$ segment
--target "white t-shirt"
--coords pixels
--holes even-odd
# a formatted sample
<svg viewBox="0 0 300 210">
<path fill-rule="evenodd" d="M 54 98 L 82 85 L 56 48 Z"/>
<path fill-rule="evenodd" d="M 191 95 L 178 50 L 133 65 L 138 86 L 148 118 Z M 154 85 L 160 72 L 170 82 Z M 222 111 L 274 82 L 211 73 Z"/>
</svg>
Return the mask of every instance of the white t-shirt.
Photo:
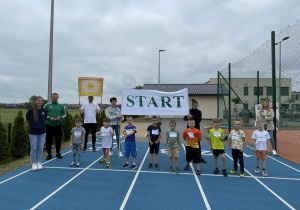
<svg viewBox="0 0 300 210">
<path fill-rule="evenodd" d="M 256 148 L 257 150 L 266 151 L 267 149 L 267 140 L 271 139 L 270 138 L 270 136 L 268 132 L 264 130 L 265 131 L 261 131 L 255 130 L 257 131 L 254 131 L 251 138 L 254 139 L 255 139 Z"/>
<path fill-rule="evenodd" d="M 103 125 L 100 130 L 102 138 L 102 148 L 111 148 L 112 144 L 112 140 L 113 136 L 111 133 L 113 132 L 113 129 L 111 127 L 105 128 Z"/>
<path fill-rule="evenodd" d="M 96 111 L 100 109 L 98 105 L 99 104 L 93 103 L 86 103 L 82 105 L 81 109 L 84 110 L 84 123 L 97 123 L 96 120 Z"/>
</svg>

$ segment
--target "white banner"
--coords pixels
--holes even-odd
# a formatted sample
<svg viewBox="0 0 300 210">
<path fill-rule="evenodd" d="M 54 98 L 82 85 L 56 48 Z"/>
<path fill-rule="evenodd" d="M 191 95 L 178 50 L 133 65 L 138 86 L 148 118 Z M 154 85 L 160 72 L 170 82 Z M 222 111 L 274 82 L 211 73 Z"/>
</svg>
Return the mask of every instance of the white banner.
<svg viewBox="0 0 300 210">
<path fill-rule="evenodd" d="M 165 92 L 153 90 L 135 89 L 123 89 L 122 106 L 122 114 L 125 115 L 186 115 L 189 113 L 188 92 L 187 88 L 174 92 Z"/>
</svg>

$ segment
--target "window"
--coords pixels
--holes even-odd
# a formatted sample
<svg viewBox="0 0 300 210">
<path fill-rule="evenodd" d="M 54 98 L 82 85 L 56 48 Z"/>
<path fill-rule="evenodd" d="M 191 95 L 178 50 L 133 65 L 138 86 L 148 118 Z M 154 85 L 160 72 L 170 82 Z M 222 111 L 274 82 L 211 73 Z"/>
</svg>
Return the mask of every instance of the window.
<svg viewBox="0 0 300 210">
<path fill-rule="evenodd" d="M 259 87 L 259 95 L 263 95 L 263 87 Z M 257 87 L 254 87 L 254 95 L 257 95 Z"/>
<path fill-rule="evenodd" d="M 244 110 L 248 110 L 248 104 L 244 104 Z"/>
<path fill-rule="evenodd" d="M 295 100 L 295 96 L 293 94 L 292 96 L 292 100 Z"/>
<path fill-rule="evenodd" d="M 281 108 L 284 109 L 289 109 L 289 104 L 281 104 Z"/>
<path fill-rule="evenodd" d="M 295 100 L 299 100 L 299 95 L 295 95 Z"/>
<path fill-rule="evenodd" d="M 281 92 L 280 90 L 281 96 L 289 96 L 289 87 L 281 87 Z"/>
<path fill-rule="evenodd" d="M 266 95 L 268 96 L 272 96 L 272 91 L 273 91 L 272 87 L 267 87 L 267 91 Z"/>
<path fill-rule="evenodd" d="M 244 95 L 248 95 L 248 87 L 244 87 Z"/>
</svg>

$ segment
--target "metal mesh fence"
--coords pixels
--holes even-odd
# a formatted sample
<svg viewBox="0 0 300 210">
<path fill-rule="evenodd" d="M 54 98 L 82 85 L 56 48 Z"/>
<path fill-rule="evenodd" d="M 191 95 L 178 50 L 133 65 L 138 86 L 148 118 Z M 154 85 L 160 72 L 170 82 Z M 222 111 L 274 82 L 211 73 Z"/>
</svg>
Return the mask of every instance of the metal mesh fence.
<svg viewBox="0 0 300 210">
<path fill-rule="evenodd" d="M 274 95 L 274 87 L 276 90 L 276 100 L 280 108 L 278 112 L 279 118 L 278 124 L 279 128 L 277 132 L 277 150 L 278 154 L 300 164 L 300 98 L 300 39 L 300 18 L 283 29 L 275 33 L 275 56 L 272 57 L 272 42 L 271 38 L 264 43 L 249 55 L 235 62 L 230 64 L 224 69 L 219 72 L 217 81 L 211 81 L 211 83 L 218 83 L 225 86 L 227 90 L 231 90 L 230 95 L 219 93 L 219 97 L 224 100 L 219 100 L 219 107 L 225 107 L 219 110 L 219 117 L 223 118 L 223 122 L 227 124 L 232 125 L 234 119 L 239 119 L 243 123 L 244 129 L 252 129 L 247 138 L 250 139 L 254 128 L 254 123 L 256 118 L 255 113 L 255 105 L 260 104 L 262 99 L 267 99 L 272 103 Z M 275 67 L 276 71 L 275 80 L 276 85 L 272 86 L 272 59 L 275 59 Z"/>
</svg>

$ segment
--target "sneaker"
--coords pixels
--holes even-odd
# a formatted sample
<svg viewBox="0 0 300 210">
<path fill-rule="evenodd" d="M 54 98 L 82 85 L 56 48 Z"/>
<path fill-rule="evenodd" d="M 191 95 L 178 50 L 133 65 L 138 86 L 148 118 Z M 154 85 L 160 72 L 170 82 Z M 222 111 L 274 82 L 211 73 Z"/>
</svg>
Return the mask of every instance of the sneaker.
<svg viewBox="0 0 300 210">
<path fill-rule="evenodd" d="M 240 175 L 241 178 L 244 178 L 245 174 L 244 176 L 244 173 L 241 172 Z"/>
<path fill-rule="evenodd" d="M 122 158 L 123 156 L 123 155 L 121 151 L 119 152 L 119 156 L 117 157 Z"/>
<path fill-rule="evenodd" d="M 78 168 L 80 166 L 80 162 L 77 162 L 76 165 Z"/>
<path fill-rule="evenodd" d="M 129 168 L 129 164 L 127 163 L 126 163 L 123 165 L 123 169 L 127 168 L 128 166 Z"/>
<path fill-rule="evenodd" d="M 171 167 L 170 165 L 169 170 L 168 172 L 172 173 L 172 165 Z"/>
<path fill-rule="evenodd" d="M 262 171 L 262 175 L 265 177 L 267 177 L 268 176 L 266 171 Z"/>
<path fill-rule="evenodd" d="M 94 146 L 92 150 L 94 152 L 96 152 L 96 148 Z"/>
<path fill-rule="evenodd" d="M 228 175 L 226 169 L 222 169 L 223 175 L 225 177 L 229 176 Z"/>
<path fill-rule="evenodd" d="M 134 165 L 132 164 L 130 168 L 130 170 L 134 170 L 137 166 L 138 165 Z"/>
<path fill-rule="evenodd" d="M 70 165 L 71 168 L 73 165 L 74 167 L 75 163 L 73 160 Z"/>
<path fill-rule="evenodd" d="M 154 164 L 150 163 L 149 162 L 148 169 L 151 169 L 153 165 Z"/>
<path fill-rule="evenodd" d="M 178 175 L 179 172 L 179 168 L 177 167 L 176 166 L 175 170 Z"/>
<path fill-rule="evenodd" d="M 277 154 L 276 150 L 273 150 L 273 155 L 276 156 L 277 156 Z"/>
<path fill-rule="evenodd" d="M 219 173 L 219 169 L 217 167 L 213 172 L 214 174 L 218 174 Z"/>
<path fill-rule="evenodd" d="M 37 163 L 37 170 L 42 170 L 43 168 L 42 164 L 40 163 L 41 162 Z"/>
<path fill-rule="evenodd" d="M 200 169 L 199 171 L 198 169 L 196 172 L 197 175 L 200 175 L 201 173 Z"/>
<path fill-rule="evenodd" d="M 106 168 L 107 169 L 111 168 L 111 164 L 109 163 L 107 163 Z"/>
<path fill-rule="evenodd" d="M 260 172 L 259 168 L 256 168 L 254 171 L 255 174 L 258 174 Z"/>
<path fill-rule="evenodd" d="M 56 156 L 57 158 L 62 159 L 63 157 L 63 155 L 62 157 L 60 153 L 57 153 Z"/>
<path fill-rule="evenodd" d="M 106 159 L 102 159 L 99 163 L 100 164 L 106 163 Z"/>
<path fill-rule="evenodd" d="M 109 156 L 113 156 L 113 152 L 111 151 L 109 151 Z"/>
<path fill-rule="evenodd" d="M 38 170 L 37 165 L 38 164 L 34 163 L 32 165 L 32 170 L 34 171 Z"/>
<path fill-rule="evenodd" d="M 159 170 L 159 168 L 158 163 L 155 163 L 155 169 L 158 170 Z"/>
<path fill-rule="evenodd" d="M 50 154 L 51 155 L 47 155 L 46 160 L 48 160 L 52 159 L 52 155 Z"/>
<path fill-rule="evenodd" d="M 184 170 L 189 170 L 189 165 L 186 165 L 184 168 Z"/>
<path fill-rule="evenodd" d="M 230 174 L 235 174 L 239 171 L 235 170 L 232 170 L 231 169 Z"/>
</svg>

